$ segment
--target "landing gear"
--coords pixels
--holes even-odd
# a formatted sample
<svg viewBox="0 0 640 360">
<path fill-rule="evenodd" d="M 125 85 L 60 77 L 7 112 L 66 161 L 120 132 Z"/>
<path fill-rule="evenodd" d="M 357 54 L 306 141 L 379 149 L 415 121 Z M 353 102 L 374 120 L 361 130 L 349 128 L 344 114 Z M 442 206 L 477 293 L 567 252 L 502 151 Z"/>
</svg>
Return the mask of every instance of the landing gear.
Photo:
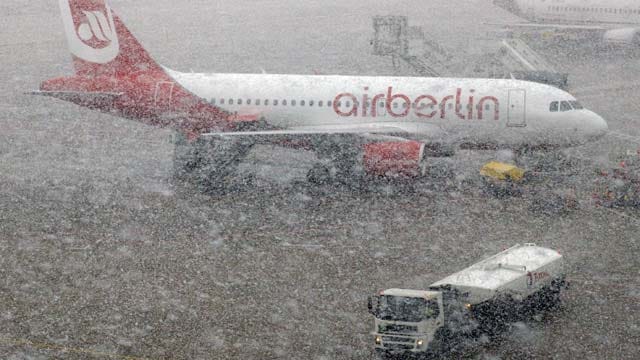
<svg viewBox="0 0 640 360">
<path fill-rule="evenodd" d="M 307 173 L 307 179 L 309 183 L 316 185 L 334 184 L 347 185 L 351 185 L 359 183 L 364 179 L 364 171 L 356 166 L 361 162 L 361 153 L 358 147 L 353 145 L 352 140 L 349 136 L 339 137 L 334 136 L 330 137 L 321 136 L 314 142 L 313 146 L 319 156 L 322 156 L 319 163 L 315 164 Z"/>
<path fill-rule="evenodd" d="M 307 173 L 307 182 L 313 186 L 330 185 L 344 187 L 354 190 L 362 190 L 365 185 L 367 185 L 369 180 L 363 172 L 359 172 L 353 165 L 347 166 L 344 164 L 340 164 L 343 166 L 321 162 L 314 165 Z"/>
<path fill-rule="evenodd" d="M 253 143 L 238 139 L 200 138 L 190 144 L 183 136 L 179 135 L 175 138 L 174 163 L 174 181 L 178 183 L 188 183 L 196 186 L 200 191 L 210 194 L 218 194 L 231 192 L 252 184 L 252 177 L 242 178 L 235 176 L 238 165 L 246 156 L 252 148 Z"/>
<path fill-rule="evenodd" d="M 312 184 L 317 185 L 321 185 L 326 184 L 332 181 L 332 176 L 331 171 L 327 165 L 321 163 L 317 163 L 307 172 L 307 181 Z"/>
</svg>

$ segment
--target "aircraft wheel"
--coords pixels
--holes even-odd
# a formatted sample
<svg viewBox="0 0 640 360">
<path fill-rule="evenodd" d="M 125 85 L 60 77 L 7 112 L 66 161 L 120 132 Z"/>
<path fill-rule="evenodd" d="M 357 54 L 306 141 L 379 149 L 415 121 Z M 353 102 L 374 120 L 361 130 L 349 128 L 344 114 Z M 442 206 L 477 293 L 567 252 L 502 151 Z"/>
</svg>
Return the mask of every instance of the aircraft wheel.
<svg viewBox="0 0 640 360">
<path fill-rule="evenodd" d="M 197 170 L 200 166 L 198 156 L 197 157 L 198 149 L 194 145 L 187 142 L 183 135 L 179 134 L 173 134 L 174 145 L 173 168 L 173 183 L 179 183 L 188 181 L 193 172 Z"/>
<path fill-rule="evenodd" d="M 332 180 L 331 172 L 329 168 L 323 164 L 316 164 L 307 172 L 307 179 L 310 183 L 318 185 L 325 184 Z"/>
</svg>

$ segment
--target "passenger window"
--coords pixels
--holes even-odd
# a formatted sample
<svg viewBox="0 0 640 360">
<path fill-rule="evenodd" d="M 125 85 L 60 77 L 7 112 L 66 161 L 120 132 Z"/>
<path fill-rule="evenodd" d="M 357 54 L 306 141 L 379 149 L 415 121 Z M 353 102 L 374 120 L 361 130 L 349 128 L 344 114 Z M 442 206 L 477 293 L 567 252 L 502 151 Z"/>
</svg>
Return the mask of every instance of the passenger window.
<svg viewBox="0 0 640 360">
<path fill-rule="evenodd" d="M 287 104 L 287 100 L 282 100 L 282 106 L 286 106 Z"/>
<path fill-rule="evenodd" d="M 327 101 L 327 107 L 331 107 L 332 105 L 332 101 Z"/>
<path fill-rule="evenodd" d="M 453 109 L 453 104 L 449 103 L 451 104 L 448 104 L 448 108 L 449 110 Z"/>
<path fill-rule="evenodd" d="M 556 101 L 552 102 L 551 101 L 550 108 L 550 112 L 557 112 L 558 110 L 558 102 Z"/>
<path fill-rule="evenodd" d="M 566 101 L 562 101 L 560 104 L 560 111 L 563 112 L 572 110 L 571 105 Z"/>
<path fill-rule="evenodd" d="M 319 101 L 318 104 L 319 107 L 322 107 L 323 105 L 323 101 Z"/>
<path fill-rule="evenodd" d="M 242 99 L 238 99 L 237 102 L 238 105 L 242 105 Z"/>
<path fill-rule="evenodd" d="M 348 100 L 345 104 L 345 105 L 347 108 L 352 106 L 351 105 L 351 104 Z"/>
<path fill-rule="evenodd" d="M 211 98 L 210 100 L 210 104 L 213 105 L 217 104 L 216 103 L 216 99 L 215 98 Z"/>
<path fill-rule="evenodd" d="M 260 99 L 256 99 L 255 103 L 256 105 L 260 105 L 261 104 L 261 100 Z"/>
<path fill-rule="evenodd" d="M 264 100 L 264 104 L 265 106 L 269 105 L 269 100 L 267 99 Z"/>
<path fill-rule="evenodd" d="M 342 106 L 341 100 L 340 102 L 339 100 L 336 104 L 336 105 L 338 108 Z"/>
<path fill-rule="evenodd" d="M 225 103 L 225 99 L 223 98 L 220 99 L 220 104 L 224 105 Z"/>
<path fill-rule="evenodd" d="M 396 102 L 394 102 L 392 106 L 394 107 L 392 108 L 397 108 L 398 107 L 398 103 Z"/>
<path fill-rule="evenodd" d="M 490 105 L 489 104 L 485 104 L 485 110 L 490 110 Z"/>
<path fill-rule="evenodd" d="M 313 106 L 314 105 L 314 101 L 312 100 L 309 101 L 309 106 Z"/>
<path fill-rule="evenodd" d="M 291 106 L 295 106 L 296 105 L 296 101 L 295 100 L 291 100 Z"/>
<path fill-rule="evenodd" d="M 278 100 L 274 100 L 273 102 L 273 106 L 278 106 Z"/>
<path fill-rule="evenodd" d="M 233 99 L 229 99 L 229 105 L 233 105 L 234 101 Z"/>
<path fill-rule="evenodd" d="M 384 102 L 380 102 L 379 105 L 380 108 L 382 108 L 386 105 L 385 104 Z"/>
<path fill-rule="evenodd" d="M 305 105 L 305 101 L 303 100 L 300 101 L 300 106 L 304 106 Z"/>
<path fill-rule="evenodd" d="M 251 99 L 247 99 L 246 104 L 249 105 L 251 104 Z"/>
</svg>

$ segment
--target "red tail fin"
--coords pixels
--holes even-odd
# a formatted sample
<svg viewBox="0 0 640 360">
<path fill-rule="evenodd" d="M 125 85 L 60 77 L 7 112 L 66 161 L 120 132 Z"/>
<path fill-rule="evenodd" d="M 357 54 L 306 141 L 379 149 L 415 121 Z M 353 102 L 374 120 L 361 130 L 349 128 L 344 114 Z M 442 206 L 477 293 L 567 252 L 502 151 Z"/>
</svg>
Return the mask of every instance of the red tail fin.
<svg viewBox="0 0 640 360">
<path fill-rule="evenodd" d="M 162 71 L 161 67 L 153 60 L 122 22 L 113 12 L 105 0 L 59 0 L 59 3 L 69 48 L 72 54 L 77 75 L 90 77 L 105 76 L 113 76 L 117 77 L 140 72 L 150 72 Z"/>
<path fill-rule="evenodd" d="M 155 126 L 171 126 L 186 134 L 191 139 L 205 132 L 229 128 L 228 113 L 210 104 L 203 99 L 188 91 L 167 74 L 165 70 L 153 60 L 116 15 L 114 15 L 105 0 L 59 0 L 66 35 L 73 58 L 76 71 L 74 76 L 51 79 L 43 82 L 39 94 L 52 96 L 84 106 L 118 115 Z"/>
</svg>

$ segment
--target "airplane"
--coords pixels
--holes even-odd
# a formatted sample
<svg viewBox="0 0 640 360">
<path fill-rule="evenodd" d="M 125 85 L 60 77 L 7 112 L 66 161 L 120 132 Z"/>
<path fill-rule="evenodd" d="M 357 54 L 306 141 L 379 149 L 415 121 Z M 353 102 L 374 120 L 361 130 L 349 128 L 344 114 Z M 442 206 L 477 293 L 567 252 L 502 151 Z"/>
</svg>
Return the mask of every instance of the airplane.
<svg viewBox="0 0 640 360">
<path fill-rule="evenodd" d="M 264 143 L 312 149 L 324 161 L 310 170 L 308 179 L 317 180 L 360 171 L 368 177 L 413 177 L 423 175 L 428 156 L 445 156 L 458 147 L 487 149 L 559 148 L 583 144 L 603 136 L 608 129 L 606 121 L 596 113 L 586 109 L 569 93 L 547 85 L 510 79 L 483 79 L 318 75 L 181 73 L 160 65 L 150 56 L 104 0 L 58 0 L 75 71 L 74 75 L 45 80 L 34 94 L 48 96 L 157 127 L 171 127 L 181 134 L 176 153 L 186 153 L 185 171 L 205 173 L 210 178 L 227 174 L 246 154 L 253 144 Z M 220 148 L 236 150 L 229 157 L 210 147 L 212 143 L 231 144 Z"/>
<path fill-rule="evenodd" d="M 530 21 L 529 23 L 495 24 L 515 28 L 535 30 L 556 30 L 562 32 L 594 32 L 601 35 L 602 40 L 607 44 L 640 46 L 640 3 L 635 0 L 493 0 L 494 5 L 502 8 L 513 14 Z"/>
</svg>

